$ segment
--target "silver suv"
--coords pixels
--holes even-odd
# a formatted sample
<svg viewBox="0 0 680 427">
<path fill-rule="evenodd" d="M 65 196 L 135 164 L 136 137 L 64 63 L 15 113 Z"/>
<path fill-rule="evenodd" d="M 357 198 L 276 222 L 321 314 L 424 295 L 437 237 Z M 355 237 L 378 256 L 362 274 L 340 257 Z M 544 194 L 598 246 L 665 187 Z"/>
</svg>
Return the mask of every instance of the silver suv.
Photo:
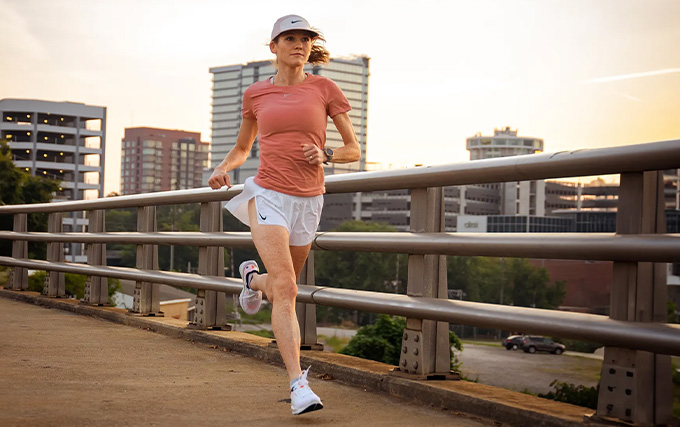
<svg viewBox="0 0 680 427">
<path fill-rule="evenodd" d="M 520 348 L 524 350 L 524 352 L 530 353 L 534 353 L 537 351 L 543 351 L 553 353 L 557 355 L 561 355 L 566 349 L 564 345 L 559 343 L 555 342 L 549 338 L 541 336 L 526 336 L 521 340 Z"/>
</svg>

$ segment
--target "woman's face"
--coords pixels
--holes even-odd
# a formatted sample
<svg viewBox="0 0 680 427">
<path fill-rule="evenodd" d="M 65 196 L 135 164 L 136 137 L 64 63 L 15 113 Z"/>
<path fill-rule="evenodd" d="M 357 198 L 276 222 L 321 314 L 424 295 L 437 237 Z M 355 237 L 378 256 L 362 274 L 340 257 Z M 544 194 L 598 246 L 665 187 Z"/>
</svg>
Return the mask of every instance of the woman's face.
<svg viewBox="0 0 680 427">
<path fill-rule="evenodd" d="M 270 43 L 270 51 L 276 55 L 279 67 L 284 66 L 295 67 L 304 66 L 307 62 L 310 55 L 313 38 L 308 32 L 302 31 L 287 31 L 278 36 L 277 40 Z"/>
</svg>

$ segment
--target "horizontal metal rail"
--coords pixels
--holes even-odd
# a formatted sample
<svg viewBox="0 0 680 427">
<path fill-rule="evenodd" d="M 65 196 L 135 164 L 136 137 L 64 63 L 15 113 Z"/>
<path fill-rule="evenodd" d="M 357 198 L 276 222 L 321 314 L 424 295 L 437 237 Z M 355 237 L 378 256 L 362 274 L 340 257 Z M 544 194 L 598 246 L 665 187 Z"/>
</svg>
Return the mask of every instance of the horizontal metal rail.
<svg viewBox="0 0 680 427">
<path fill-rule="evenodd" d="M 326 232 L 317 234 L 313 244 L 314 250 L 378 252 L 446 255 L 588 260 L 647 262 L 676 262 L 680 257 L 680 234 L 657 234 L 619 235 L 608 233 L 578 234 L 555 233 L 440 233 L 382 232 L 363 233 L 353 232 Z M 128 232 L 93 233 L 48 233 L 0 231 L 0 239 L 38 241 L 121 244 L 149 244 L 195 246 L 254 247 L 250 232 L 218 232 L 212 233 L 190 232 L 162 232 L 150 233 Z"/>
<path fill-rule="evenodd" d="M 417 318 L 508 330 L 521 330 L 527 333 L 550 335 L 596 342 L 611 346 L 642 350 L 656 353 L 680 356 L 680 325 L 652 323 L 616 321 L 603 316 L 541 309 L 409 296 L 404 295 L 313 286 L 299 285 L 298 302 Z M 184 286 L 230 293 L 239 293 L 243 287 L 239 279 L 117 267 L 92 266 L 83 264 L 51 262 L 0 257 L 0 265 L 5 265 L 39 270 L 56 271 L 166 284 L 177 287 Z"/>
<path fill-rule="evenodd" d="M 449 186 L 598 175 L 671 169 L 680 166 L 680 139 L 619 147 L 568 151 L 479 160 L 442 165 L 383 171 L 350 173 L 326 177 L 326 189 L 328 193 L 339 193 Z M 60 212 L 178 204 L 228 200 L 242 191 L 242 185 L 236 185 L 229 189 L 216 191 L 206 188 L 150 193 L 80 201 L 72 201 L 24 205 L 0 206 L 0 214 L 43 212 Z"/>
</svg>

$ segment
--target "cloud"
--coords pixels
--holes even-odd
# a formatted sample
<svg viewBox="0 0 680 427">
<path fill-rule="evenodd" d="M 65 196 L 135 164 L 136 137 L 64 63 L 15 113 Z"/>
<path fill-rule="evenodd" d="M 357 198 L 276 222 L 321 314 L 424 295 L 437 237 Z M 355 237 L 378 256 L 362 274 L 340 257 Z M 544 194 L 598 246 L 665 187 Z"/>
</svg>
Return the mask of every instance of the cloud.
<svg viewBox="0 0 680 427">
<path fill-rule="evenodd" d="M 616 81 L 625 80 L 648 77 L 676 73 L 680 73 L 680 68 L 672 68 L 668 69 L 664 69 L 652 71 L 645 72 L 611 76 L 595 78 L 593 79 L 587 80 L 583 83 L 589 84 L 600 83 L 606 83 Z"/>
<path fill-rule="evenodd" d="M 638 102 L 642 100 L 641 99 L 633 96 L 626 93 L 619 93 L 617 94 L 627 99 Z"/>
</svg>

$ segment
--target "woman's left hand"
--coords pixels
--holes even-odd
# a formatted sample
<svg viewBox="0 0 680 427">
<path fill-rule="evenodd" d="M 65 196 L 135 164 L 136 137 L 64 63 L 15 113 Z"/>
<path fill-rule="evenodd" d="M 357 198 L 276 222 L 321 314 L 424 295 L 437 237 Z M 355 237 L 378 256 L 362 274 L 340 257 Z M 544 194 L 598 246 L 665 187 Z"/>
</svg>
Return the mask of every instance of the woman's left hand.
<svg viewBox="0 0 680 427">
<path fill-rule="evenodd" d="M 320 148 L 315 145 L 311 144 L 301 144 L 302 151 L 308 163 L 314 165 L 319 165 L 323 163 L 326 159 L 326 155 Z"/>
</svg>

